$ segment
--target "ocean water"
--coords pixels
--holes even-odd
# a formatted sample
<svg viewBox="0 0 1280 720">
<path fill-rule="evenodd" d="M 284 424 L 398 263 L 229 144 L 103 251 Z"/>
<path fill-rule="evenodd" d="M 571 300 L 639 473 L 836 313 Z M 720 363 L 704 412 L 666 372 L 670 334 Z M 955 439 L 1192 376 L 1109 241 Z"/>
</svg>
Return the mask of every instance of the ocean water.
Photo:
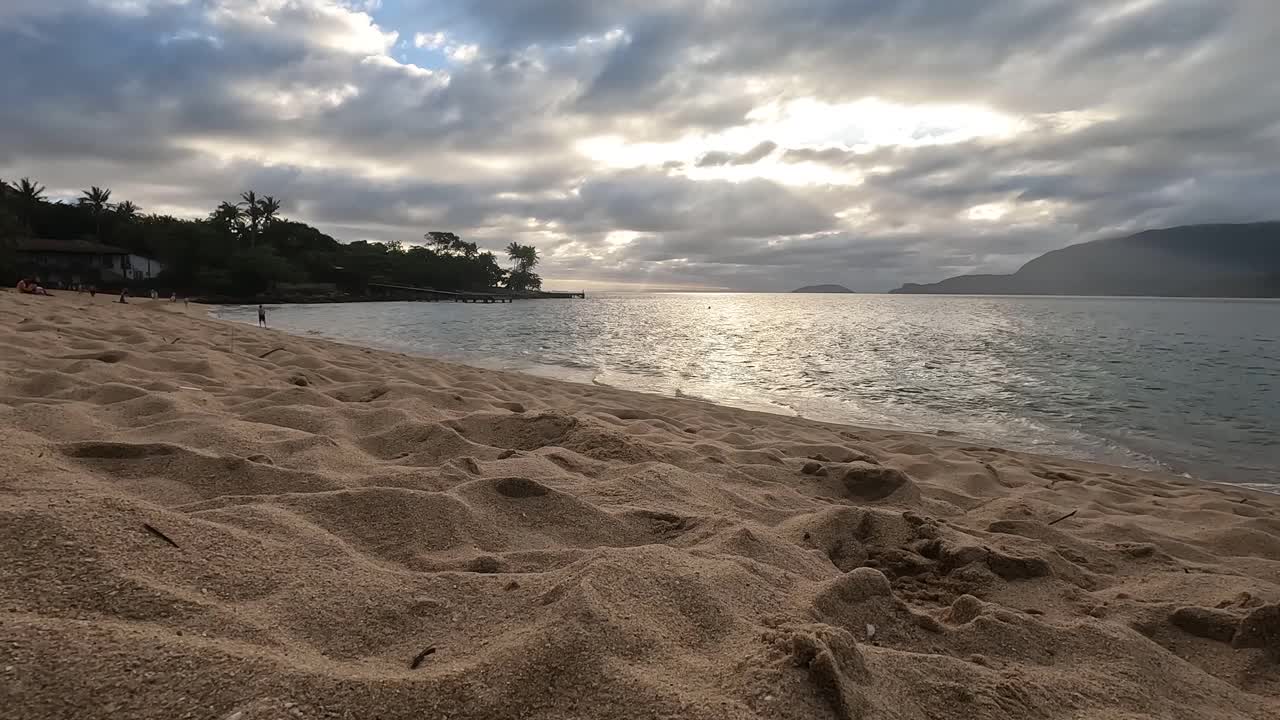
<svg viewBox="0 0 1280 720">
<path fill-rule="evenodd" d="M 1280 488 L 1280 302 L 1251 300 L 746 294 L 598 294 L 583 300 L 546 300 L 497 305 L 410 302 L 272 306 L 268 311 L 271 327 L 370 346 L 553 377 L 850 424 L 943 433 L 1017 449 L 1175 472 L 1210 481 Z M 215 316 L 255 324 L 257 308 L 228 306 L 214 309 Z"/>
</svg>

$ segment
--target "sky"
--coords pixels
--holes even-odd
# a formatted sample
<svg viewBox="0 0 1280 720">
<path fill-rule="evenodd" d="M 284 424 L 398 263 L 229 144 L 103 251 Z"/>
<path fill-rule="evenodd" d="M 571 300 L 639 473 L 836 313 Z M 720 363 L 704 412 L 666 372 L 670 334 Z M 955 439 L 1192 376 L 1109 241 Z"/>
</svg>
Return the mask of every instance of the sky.
<svg viewBox="0 0 1280 720">
<path fill-rule="evenodd" d="M 421 242 L 427 230 L 450 230 L 495 250 L 514 240 L 539 247 L 548 288 L 784 290 L 829 281 L 870 292 L 972 272 L 1008 272 L 1040 253 L 1075 242 L 1175 224 L 1280 219 L 1280 4 L 1277 0 L 68 0 L 0 0 L 0 178 L 33 177 L 58 198 L 98 184 L 152 212 L 198 217 L 248 188 L 283 199 L 283 215 L 316 225 L 340 240 Z"/>
</svg>

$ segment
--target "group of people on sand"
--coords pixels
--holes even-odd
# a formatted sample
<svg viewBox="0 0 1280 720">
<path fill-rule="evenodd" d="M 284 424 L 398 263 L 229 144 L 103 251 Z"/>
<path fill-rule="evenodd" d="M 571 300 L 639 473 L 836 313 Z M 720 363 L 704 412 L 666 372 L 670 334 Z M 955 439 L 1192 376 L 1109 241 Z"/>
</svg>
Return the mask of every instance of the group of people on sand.
<svg viewBox="0 0 1280 720">
<path fill-rule="evenodd" d="M 21 294 L 28 294 L 49 296 L 50 293 L 34 279 L 23 278 L 18 281 L 16 288 L 17 292 Z"/>
<path fill-rule="evenodd" d="M 49 291 L 39 283 L 38 279 L 24 277 L 17 282 L 16 291 L 21 294 L 26 294 L 50 296 Z M 96 286 L 89 286 L 79 285 L 74 289 L 79 293 L 88 292 L 91 297 L 96 296 L 97 290 Z M 127 288 L 122 288 L 118 297 L 118 302 L 122 304 L 128 304 L 129 292 Z M 171 303 L 176 303 L 178 299 L 177 293 L 173 291 L 167 300 Z M 157 290 L 151 289 L 150 294 L 151 300 L 159 300 L 159 294 Z"/>
<path fill-rule="evenodd" d="M 127 288 L 122 288 L 118 300 L 119 303 L 123 304 L 127 304 L 130 296 Z M 178 299 L 177 292 L 172 292 L 167 301 L 171 303 L 176 303 Z M 157 290 L 153 289 L 150 292 L 150 298 L 153 300 L 158 300 L 160 296 Z"/>
</svg>

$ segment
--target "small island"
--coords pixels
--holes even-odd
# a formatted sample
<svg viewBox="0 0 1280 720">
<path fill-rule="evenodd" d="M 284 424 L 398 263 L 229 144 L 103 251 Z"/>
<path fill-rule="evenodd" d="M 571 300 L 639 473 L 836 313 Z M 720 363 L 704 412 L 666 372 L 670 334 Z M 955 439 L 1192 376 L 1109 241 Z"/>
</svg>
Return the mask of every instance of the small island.
<svg viewBox="0 0 1280 720">
<path fill-rule="evenodd" d="M 801 287 L 790 292 L 794 293 L 852 293 L 855 292 L 841 285 L 835 284 L 823 284 Z"/>
</svg>

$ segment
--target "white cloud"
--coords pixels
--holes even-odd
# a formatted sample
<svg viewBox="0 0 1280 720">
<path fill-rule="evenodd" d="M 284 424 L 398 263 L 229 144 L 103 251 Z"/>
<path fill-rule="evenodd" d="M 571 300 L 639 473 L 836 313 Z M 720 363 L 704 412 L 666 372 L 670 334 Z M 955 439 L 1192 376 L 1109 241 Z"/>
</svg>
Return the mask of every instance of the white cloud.
<svg viewBox="0 0 1280 720">
<path fill-rule="evenodd" d="M 455 62 L 466 63 L 475 60 L 479 53 L 479 47 L 474 44 L 460 45 L 450 46 L 447 51 L 448 57 Z"/>
<path fill-rule="evenodd" d="M 448 39 L 443 32 L 427 33 L 418 32 L 414 36 L 414 46 L 418 48 L 433 49 L 437 49 L 443 47 Z"/>
<path fill-rule="evenodd" d="M 334 0 L 211 0 L 207 10 L 208 17 L 212 24 L 223 30 L 236 30 L 260 34 L 263 41 L 288 42 L 360 56 L 386 54 L 395 44 L 399 34 L 394 31 L 383 31 L 366 11 L 356 10 Z"/>
<path fill-rule="evenodd" d="M 437 31 L 432 33 L 417 32 L 412 39 L 415 48 L 442 52 L 450 60 L 456 63 L 468 63 L 473 61 L 479 56 L 480 48 L 478 44 L 461 43 L 453 41 L 447 33 Z"/>
<path fill-rule="evenodd" d="M 359 96 L 359 89 L 351 83 L 327 86 L 319 85 L 296 85 L 288 87 L 281 87 L 275 83 L 263 82 L 254 78 L 247 78 L 234 83 L 231 93 L 244 100 L 261 106 L 282 120 L 295 120 L 334 109 Z"/>
</svg>

